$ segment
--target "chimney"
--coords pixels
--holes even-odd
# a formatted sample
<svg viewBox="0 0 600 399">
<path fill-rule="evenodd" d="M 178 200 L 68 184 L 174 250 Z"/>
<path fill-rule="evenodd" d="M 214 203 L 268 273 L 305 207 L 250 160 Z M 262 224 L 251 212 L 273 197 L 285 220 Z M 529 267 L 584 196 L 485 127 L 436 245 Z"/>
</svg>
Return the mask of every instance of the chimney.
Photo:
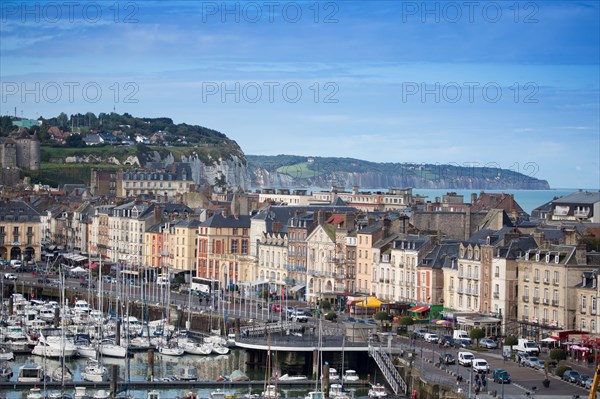
<svg viewBox="0 0 600 399">
<path fill-rule="evenodd" d="M 576 261 L 578 265 L 583 265 L 587 264 L 587 259 L 586 255 L 587 253 L 585 244 L 579 244 L 576 246 L 575 255 Z"/>
<path fill-rule="evenodd" d="M 228 208 L 223 208 L 221 212 L 222 217 L 227 218 L 229 216 L 229 212 Z"/>
<path fill-rule="evenodd" d="M 471 193 L 471 203 L 473 206 L 476 202 L 477 198 L 477 194 L 475 193 Z"/>
<path fill-rule="evenodd" d="M 281 229 L 281 222 L 277 220 L 272 222 L 272 229 L 274 233 L 279 233 Z"/>
</svg>

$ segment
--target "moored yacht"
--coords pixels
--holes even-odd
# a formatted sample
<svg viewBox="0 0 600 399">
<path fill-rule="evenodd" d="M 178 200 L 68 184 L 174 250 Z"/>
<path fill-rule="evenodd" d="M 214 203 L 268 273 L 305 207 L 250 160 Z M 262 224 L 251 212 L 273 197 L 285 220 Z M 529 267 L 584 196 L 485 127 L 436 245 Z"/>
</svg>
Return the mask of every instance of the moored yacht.
<svg viewBox="0 0 600 399">
<path fill-rule="evenodd" d="M 44 357 L 55 358 L 65 357 L 65 358 L 74 356 L 77 352 L 77 349 L 74 344 L 73 341 L 65 336 L 61 329 L 46 329 L 41 333 L 36 345 L 32 351 L 32 354 Z"/>
<path fill-rule="evenodd" d="M 44 376 L 43 369 L 40 365 L 30 360 L 24 364 L 19 368 L 19 374 L 17 380 L 19 382 L 27 382 L 34 383 L 42 381 Z"/>
<path fill-rule="evenodd" d="M 104 381 L 107 377 L 107 369 L 98 361 L 93 359 L 89 359 L 84 369 L 81 373 L 82 378 L 87 381 L 94 382 L 100 382 Z"/>
<path fill-rule="evenodd" d="M 349 369 L 344 372 L 343 379 L 344 382 L 358 382 L 360 379 L 356 371 L 351 369 Z"/>
</svg>

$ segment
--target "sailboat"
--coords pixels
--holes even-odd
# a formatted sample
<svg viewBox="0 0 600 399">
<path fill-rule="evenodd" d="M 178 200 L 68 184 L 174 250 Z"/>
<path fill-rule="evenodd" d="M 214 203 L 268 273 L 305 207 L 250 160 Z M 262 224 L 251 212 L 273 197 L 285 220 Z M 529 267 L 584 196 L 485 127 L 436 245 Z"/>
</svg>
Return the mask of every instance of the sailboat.
<svg viewBox="0 0 600 399">
<path fill-rule="evenodd" d="M 319 379 L 315 379 L 315 390 L 307 393 L 304 399 L 324 399 L 324 394 L 321 387 L 319 390 Z M 319 319 L 319 326 L 318 345 L 317 352 L 318 361 L 317 363 L 319 368 L 322 363 L 322 328 L 322 319 Z M 317 375 L 319 375 L 319 371 L 317 369 Z M 322 385 L 322 378 L 321 383 Z"/>
<path fill-rule="evenodd" d="M 278 395 L 277 389 L 276 385 L 270 385 L 271 375 L 271 360 L 270 337 L 269 333 L 267 336 L 267 348 L 268 346 L 267 355 L 267 366 L 265 382 L 265 386 L 263 391 L 261 395 L 262 398 L 271 399 L 277 399 Z"/>
</svg>

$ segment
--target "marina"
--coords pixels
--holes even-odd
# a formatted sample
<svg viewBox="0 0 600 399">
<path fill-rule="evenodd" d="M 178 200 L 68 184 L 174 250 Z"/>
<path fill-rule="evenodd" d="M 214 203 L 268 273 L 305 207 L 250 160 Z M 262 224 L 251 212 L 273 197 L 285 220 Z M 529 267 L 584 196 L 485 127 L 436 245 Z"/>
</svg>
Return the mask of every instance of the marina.
<svg viewBox="0 0 600 399">
<path fill-rule="evenodd" d="M 320 379 L 322 365 L 330 362 L 346 372 L 343 380 L 347 393 L 357 397 L 366 397 L 369 391 L 368 376 L 375 363 L 363 361 L 369 358 L 367 337 L 372 333 L 371 328 L 345 329 L 344 324 L 328 324 L 325 329 L 320 322 L 302 323 L 281 320 L 275 323 L 250 323 L 242 318 L 228 325 L 218 312 L 192 312 L 187 314 L 187 327 L 200 319 L 209 319 L 208 327 L 215 327 L 223 322 L 223 329 L 203 331 L 180 330 L 168 315 L 170 310 L 181 320 L 183 314 L 167 305 L 153 313 L 161 318 L 152 321 L 148 320 L 148 307 L 131 300 L 119 304 L 122 314 L 94 309 L 78 292 L 57 287 L 54 298 L 35 294 L 40 290 L 35 283 L 17 293 L 18 285 L 5 285 L 2 290 L 5 295 L 3 325 L 0 330 L 2 342 L 3 369 L 0 384 L 0 397 L 13 399 L 56 398 L 62 397 L 94 398 L 119 393 L 134 398 L 184 398 L 194 394 L 200 397 L 254 397 L 261 392 L 263 397 L 304 397 L 328 391 L 328 387 L 315 389 L 328 382 Z M 114 295 L 122 286 L 95 302 L 101 307 L 116 306 Z M 363 379 L 349 365 L 369 365 L 361 368 Z M 135 290 L 127 293 L 135 299 Z"/>
</svg>

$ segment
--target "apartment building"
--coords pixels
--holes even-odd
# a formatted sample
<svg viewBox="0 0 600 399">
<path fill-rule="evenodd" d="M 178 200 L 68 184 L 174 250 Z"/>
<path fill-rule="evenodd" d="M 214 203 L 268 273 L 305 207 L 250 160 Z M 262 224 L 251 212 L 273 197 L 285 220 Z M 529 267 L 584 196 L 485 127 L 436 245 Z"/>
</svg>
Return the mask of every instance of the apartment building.
<svg viewBox="0 0 600 399">
<path fill-rule="evenodd" d="M 287 228 L 288 232 L 288 256 L 285 267 L 288 274 L 288 282 L 292 285 L 292 289 L 296 296 L 305 293 L 307 280 L 307 246 L 306 239 L 317 225 L 316 220 L 316 214 L 310 210 L 305 212 L 299 212 L 289 219 Z"/>
<path fill-rule="evenodd" d="M 307 190 L 303 189 L 293 190 L 283 188 L 279 189 L 275 189 L 263 188 L 258 196 L 258 202 L 262 204 L 267 203 L 295 206 L 308 206 L 312 195 L 307 195 Z"/>
<path fill-rule="evenodd" d="M 552 209 L 550 215 L 551 221 L 579 221 L 596 223 L 600 223 L 600 192 L 579 191 L 552 201 Z"/>
<path fill-rule="evenodd" d="M 600 298 L 600 289 L 598 286 L 598 275 L 600 272 L 600 267 L 590 271 L 586 271 L 582 272 L 580 277 L 581 281 L 574 287 L 576 299 L 576 312 L 575 329 L 582 331 L 588 332 L 593 335 L 599 334 L 600 321 L 598 307 L 598 298 Z M 596 265 L 598 260 L 595 260 Z"/>
<path fill-rule="evenodd" d="M 343 279 L 343 275 L 338 275 L 336 253 L 337 255 L 336 234 L 336 227 L 332 224 L 320 224 L 306 237 L 307 259 L 307 274 L 306 279 L 307 283 L 306 296 L 306 301 L 315 303 L 320 294 L 335 292 L 338 288 L 335 282 Z"/>
<path fill-rule="evenodd" d="M 94 212 L 90 217 L 90 231 L 89 233 L 90 241 L 88 246 L 90 254 L 106 260 L 109 256 L 108 252 L 110 247 L 109 216 L 114 205 L 102 205 L 94 207 Z"/>
<path fill-rule="evenodd" d="M 40 213 L 22 200 L 16 200 L 12 201 L 0 201 L 0 258 L 7 260 L 13 259 L 41 261 L 41 230 Z"/>
<path fill-rule="evenodd" d="M 142 195 L 156 198 L 160 198 L 165 202 L 181 196 L 186 193 L 192 191 L 195 185 L 193 180 L 191 166 L 187 163 L 174 163 L 168 170 L 160 169 L 129 171 L 120 171 L 117 173 L 116 192 L 118 197 L 134 197 Z"/>
<path fill-rule="evenodd" d="M 288 257 L 288 235 L 285 229 L 286 224 L 281 224 L 277 222 L 275 227 L 275 231 L 267 232 L 263 233 L 259 243 L 258 272 L 258 281 L 268 281 L 274 292 L 281 292 L 286 285 L 292 285 L 288 278 L 288 272 L 285 267 Z"/>
<path fill-rule="evenodd" d="M 432 305 L 445 303 L 444 294 L 444 270 L 450 268 L 456 263 L 459 245 L 456 241 L 447 240 L 437 244 L 426 255 L 422 257 L 416 268 L 416 295 L 418 303 Z"/>
<path fill-rule="evenodd" d="M 527 251 L 522 258 L 518 259 L 518 281 L 520 301 L 518 307 L 520 335 L 537 339 L 545 338 L 553 331 L 575 329 L 578 299 L 575 286 L 581 282 L 583 272 L 591 272 L 597 268 L 587 264 L 585 249 L 567 245 L 549 245 L 549 246 Z"/>
<path fill-rule="evenodd" d="M 415 302 L 418 300 L 417 291 L 417 266 L 432 247 L 432 242 L 431 237 L 427 236 L 413 235 L 402 235 L 399 239 L 395 240 L 390 252 L 390 271 L 391 275 L 390 280 L 393 281 L 392 286 L 391 298 L 395 301 L 410 302 Z"/>
<path fill-rule="evenodd" d="M 353 186 L 352 190 L 348 192 L 342 187 L 335 187 L 329 192 L 314 192 L 310 201 L 311 204 L 330 204 L 339 199 L 347 205 L 362 211 L 367 212 L 398 210 L 408 209 L 414 203 L 417 198 L 412 195 L 412 188 L 399 189 L 401 188 L 391 188 L 386 192 L 376 191 L 378 192 L 361 192 L 358 186 Z"/>
<path fill-rule="evenodd" d="M 239 277 L 248 274 L 242 270 L 242 266 L 246 264 L 243 260 L 249 253 L 249 247 L 251 219 L 246 215 L 230 215 L 226 210 L 216 213 L 209 217 L 198 226 L 197 276 L 214 279 L 220 282 L 222 287 L 230 287 L 242 282 Z"/>
<path fill-rule="evenodd" d="M 199 220 L 179 220 L 171 223 L 168 229 L 168 245 L 169 255 L 172 256 L 170 265 L 171 271 L 175 273 L 184 272 L 195 275 L 196 269 L 198 242 L 198 229 L 201 223 Z"/>
</svg>

